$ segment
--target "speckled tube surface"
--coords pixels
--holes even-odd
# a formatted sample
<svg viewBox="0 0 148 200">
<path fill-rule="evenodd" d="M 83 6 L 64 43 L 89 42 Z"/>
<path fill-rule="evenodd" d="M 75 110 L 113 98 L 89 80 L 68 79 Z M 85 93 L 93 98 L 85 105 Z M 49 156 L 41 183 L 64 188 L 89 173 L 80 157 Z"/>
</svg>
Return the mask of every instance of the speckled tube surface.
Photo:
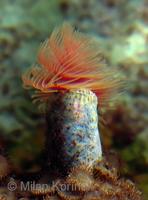
<svg viewBox="0 0 148 200">
<path fill-rule="evenodd" d="M 99 133 L 98 126 L 97 99 L 96 95 L 92 92 L 88 90 L 82 89 L 71 91 L 65 93 L 56 93 L 56 99 L 51 107 L 50 112 L 47 111 L 47 121 L 49 126 L 48 132 L 47 147 L 49 150 L 49 160 L 52 165 L 57 165 L 65 169 L 68 167 L 72 167 L 83 164 L 91 165 L 101 157 L 102 153 Z"/>
</svg>

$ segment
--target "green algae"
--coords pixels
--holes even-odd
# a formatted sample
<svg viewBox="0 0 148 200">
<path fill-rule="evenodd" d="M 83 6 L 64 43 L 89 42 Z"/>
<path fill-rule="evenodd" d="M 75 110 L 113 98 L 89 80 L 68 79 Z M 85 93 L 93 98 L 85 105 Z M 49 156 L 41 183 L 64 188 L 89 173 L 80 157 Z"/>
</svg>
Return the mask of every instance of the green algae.
<svg viewBox="0 0 148 200">
<path fill-rule="evenodd" d="M 131 172 L 135 170 L 139 165 L 140 170 L 142 170 L 146 172 L 144 173 L 148 172 L 148 139 L 147 141 L 148 135 L 148 131 L 147 129 L 142 132 L 142 133 L 138 135 L 133 143 L 128 147 L 121 152 L 123 153 L 121 153 L 124 159 L 128 163 L 131 168 Z M 137 161 L 137 154 L 139 158 Z M 136 165 L 132 164 L 135 163 L 136 163 Z"/>
</svg>

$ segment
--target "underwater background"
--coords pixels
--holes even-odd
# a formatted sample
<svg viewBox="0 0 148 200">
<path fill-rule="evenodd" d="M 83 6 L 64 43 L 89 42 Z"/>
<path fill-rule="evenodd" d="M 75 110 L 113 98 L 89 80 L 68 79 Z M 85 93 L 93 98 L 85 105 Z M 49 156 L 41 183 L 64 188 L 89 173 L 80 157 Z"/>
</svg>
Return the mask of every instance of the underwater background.
<svg viewBox="0 0 148 200">
<path fill-rule="evenodd" d="M 54 27 L 66 20 L 83 32 L 93 36 L 100 44 L 100 48 L 109 66 L 117 66 L 121 72 L 127 77 L 127 84 L 124 95 L 122 95 L 118 104 L 114 111 L 104 111 L 105 126 L 100 126 L 104 155 L 108 161 L 112 163 L 118 170 L 122 176 L 127 177 L 137 184 L 138 188 L 143 191 L 144 199 L 148 200 L 148 102 L 148 38 L 148 4 L 147 0 L 0 0 L 0 173 L 3 169 L 3 164 L 7 169 L 4 158 L 10 161 L 13 174 L 22 175 L 28 173 L 37 173 L 41 168 L 44 161 L 42 156 L 44 148 L 45 134 L 47 127 L 44 116 L 32 102 L 29 92 L 22 87 L 22 82 L 21 77 L 23 72 L 35 62 L 39 46 L 50 34 Z"/>
</svg>

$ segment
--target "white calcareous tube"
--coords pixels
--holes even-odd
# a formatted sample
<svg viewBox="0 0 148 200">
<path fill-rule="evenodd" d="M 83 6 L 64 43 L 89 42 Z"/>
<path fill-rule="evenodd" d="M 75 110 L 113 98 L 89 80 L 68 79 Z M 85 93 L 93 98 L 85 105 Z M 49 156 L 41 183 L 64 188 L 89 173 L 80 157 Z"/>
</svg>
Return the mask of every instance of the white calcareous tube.
<svg viewBox="0 0 148 200">
<path fill-rule="evenodd" d="M 97 108 L 98 100 L 95 94 L 89 90 L 85 89 L 75 90 L 69 91 L 63 94 L 57 92 L 57 97 L 52 107 L 50 112 L 51 114 L 47 113 L 47 119 L 49 127 L 49 139 L 48 137 L 49 142 L 48 147 L 50 152 L 49 157 L 50 162 L 63 168 L 66 169 L 70 167 L 74 167 L 83 164 L 92 166 L 98 159 L 102 157 L 102 152 L 99 132 L 98 125 L 98 117 Z"/>
</svg>

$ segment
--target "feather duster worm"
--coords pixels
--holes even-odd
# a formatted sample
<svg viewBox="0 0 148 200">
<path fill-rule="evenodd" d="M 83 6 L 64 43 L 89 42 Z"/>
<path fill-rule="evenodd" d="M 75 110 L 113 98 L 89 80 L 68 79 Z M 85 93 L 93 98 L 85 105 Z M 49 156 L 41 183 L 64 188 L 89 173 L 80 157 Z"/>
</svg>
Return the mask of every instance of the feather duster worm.
<svg viewBox="0 0 148 200">
<path fill-rule="evenodd" d="M 69 25 L 69 24 L 64 23 L 61 27 L 55 28 L 50 37 L 41 46 L 38 56 L 38 60 L 39 66 L 35 66 L 28 70 L 23 76 L 24 87 L 37 89 L 37 92 L 34 96 L 36 100 L 47 103 L 46 106 L 46 114 L 49 127 L 49 131 L 47 135 L 47 144 L 49 151 L 49 160 L 52 165 L 66 171 L 70 168 L 79 165 L 84 165 L 92 166 L 102 155 L 101 145 L 98 128 L 98 120 L 97 105 L 100 110 L 107 107 L 117 95 L 122 88 L 123 84 L 117 71 L 110 68 L 106 65 L 97 43 L 91 38 L 75 30 Z M 52 105 L 50 101 L 51 93 L 56 95 Z"/>
</svg>

